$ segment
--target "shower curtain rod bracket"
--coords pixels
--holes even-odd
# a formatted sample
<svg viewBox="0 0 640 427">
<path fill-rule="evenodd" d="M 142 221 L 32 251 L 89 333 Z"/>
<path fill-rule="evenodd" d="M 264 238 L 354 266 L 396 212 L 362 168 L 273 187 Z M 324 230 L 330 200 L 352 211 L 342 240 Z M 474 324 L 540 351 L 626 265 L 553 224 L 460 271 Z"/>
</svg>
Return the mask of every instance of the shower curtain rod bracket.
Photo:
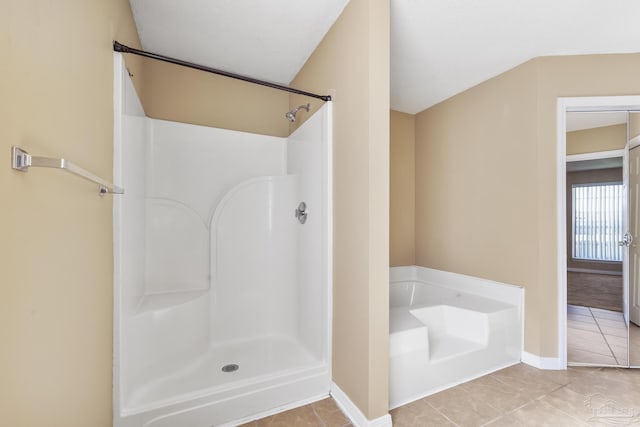
<svg viewBox="0 0 640 427">
<path fill-rule="evenodd" d="M 117 41 L 114 41 L 113 43 L 113 47 L 114 51 L 119 52 L 128 53 L 129 48 L 125 45 L 122 44 Z"/>
<path fill-rule="evenodd" d="M 242 75 L 210 67 L 170 57 L 150 52 L 129 47 L 113 40 L 113 50 L 117 52 L 132 54 L 178 65 L 227 77 L 284 91 L 291 93 L 320 99 L 326 102 L 333 100 L 330 95 L 321 95 L 293 88 L 287 86 Z"/>
</svg>

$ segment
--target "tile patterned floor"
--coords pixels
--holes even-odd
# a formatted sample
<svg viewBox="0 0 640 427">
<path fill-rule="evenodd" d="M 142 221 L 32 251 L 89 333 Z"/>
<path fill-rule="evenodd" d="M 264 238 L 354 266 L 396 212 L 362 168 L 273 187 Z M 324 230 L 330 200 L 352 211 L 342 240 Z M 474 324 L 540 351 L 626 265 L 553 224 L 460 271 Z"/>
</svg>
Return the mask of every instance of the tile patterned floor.
<svg viewBox="0 0 640 427">
<path fill-rule="evenodd" d="M 352 426 L 349 420 L 340 410 L 332 398 L 328 398 L 311 404 L 287 411 L 268 417 L 242 425 L 242 427 L 340 427 Z"/>
<path fill-rule="evenodd" d="M 640 370 L 610 368 L 572 367 L 565 371 L 542 371 L 521 363 L 392 410 L 391 414 L 394 427 L 433 426 L 559 426 L 583 426 L 640 425 Z M 247 424 L 247 426 L 311 426 L 315 427 L 351 425 L 330 398 L 325 400 Z"/>
<path fill-rule="evenodd" d="M 627 329 L 622 313 L 620 312 L 599 309 L 573 305 L 567 305 L 567 359 L 569 363 L 581 363 L 605 365 L 613 365 L 628 366 L 628 352 Z"/>
</svg>

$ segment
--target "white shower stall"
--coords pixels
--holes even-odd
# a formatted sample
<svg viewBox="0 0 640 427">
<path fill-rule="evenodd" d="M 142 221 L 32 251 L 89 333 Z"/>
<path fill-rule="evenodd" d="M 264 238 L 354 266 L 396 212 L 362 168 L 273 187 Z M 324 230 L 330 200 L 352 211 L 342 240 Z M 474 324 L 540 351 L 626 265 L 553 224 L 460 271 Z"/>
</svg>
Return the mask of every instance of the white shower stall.
<svg viewBox="0 0 640 427">
<path fill-rule="evenodd" d="M 114 181 L 126 189 L 124 196 L 114 199 L 114 425 L 121 427 L 202 426 L 233 424 L 328 396 L 330 387 L 331 233 L 331 102 L 327 103 L 287 139 L 146 118 L 119 53 L 115 55 L 115 114 Z M 302 223 L 296 214 L 301 201 L 306 204 L 306 222 Z"/>
</svg>

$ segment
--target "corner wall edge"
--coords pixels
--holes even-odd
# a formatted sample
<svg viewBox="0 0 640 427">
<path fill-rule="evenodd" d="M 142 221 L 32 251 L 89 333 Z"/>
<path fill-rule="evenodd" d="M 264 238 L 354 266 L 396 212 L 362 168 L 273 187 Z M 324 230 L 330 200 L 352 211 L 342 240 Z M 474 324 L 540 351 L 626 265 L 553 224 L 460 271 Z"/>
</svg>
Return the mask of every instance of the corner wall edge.
<svg viewBox="0 0 640 427">
<path fill-rule="evenodd" d="M 371 420 L 369 420 L 351 400 L 346 393 L 344 393 L 336 383 L 332 381 L 330 394 L 336 402 L 339 407 L 356 427 L 392 427 L 392 420 L 390 414 L 382 415 L 384 416 Z"/>
<path fill-rule="evenodd" d="M 562 364 L 560 358 L 554 357 L 543 357 L 524 351 L 523 350 L 521 358 L 522 363 L 526 364 L 539 369 L 548 370 L 562 370 L 566 369 Z"/>
</svg>

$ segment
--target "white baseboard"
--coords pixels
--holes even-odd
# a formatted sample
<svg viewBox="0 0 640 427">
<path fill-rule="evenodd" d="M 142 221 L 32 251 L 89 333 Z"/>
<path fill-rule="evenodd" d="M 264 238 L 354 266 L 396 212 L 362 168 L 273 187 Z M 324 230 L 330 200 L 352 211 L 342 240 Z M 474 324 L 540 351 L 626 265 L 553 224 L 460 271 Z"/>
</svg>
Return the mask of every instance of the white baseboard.
<svg viewBox="0 0 640 427">
<path fill-rule="evenodd" d="M 521 358 L 522 363 L 524 363 L 539 369 L 552 370 L 563 370 L 567 367 L 562 366 L 561 362 L 559 358 L 542 357 L 523 351 Z"/>
<path fill-rule="evenodd" d="M 381 417 L 371 420 L 367 419 L 365 415 L 360 410 L 340 388 L 335 382 L 332 382 L 330 394 L 334 399 L 339 407 L 356 427 L 392 427 L 392 420 L 390 414 L 387 414 Z"/>
</svg>

